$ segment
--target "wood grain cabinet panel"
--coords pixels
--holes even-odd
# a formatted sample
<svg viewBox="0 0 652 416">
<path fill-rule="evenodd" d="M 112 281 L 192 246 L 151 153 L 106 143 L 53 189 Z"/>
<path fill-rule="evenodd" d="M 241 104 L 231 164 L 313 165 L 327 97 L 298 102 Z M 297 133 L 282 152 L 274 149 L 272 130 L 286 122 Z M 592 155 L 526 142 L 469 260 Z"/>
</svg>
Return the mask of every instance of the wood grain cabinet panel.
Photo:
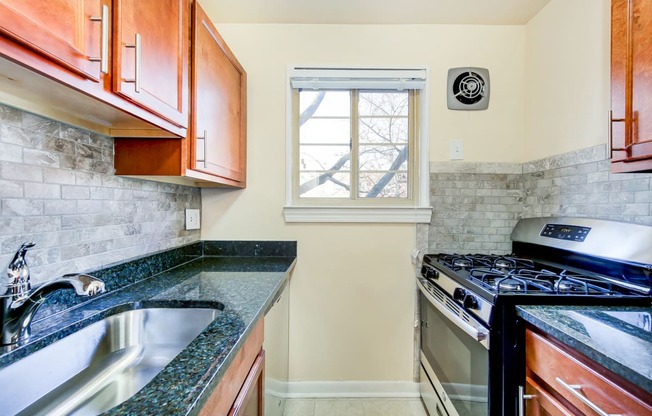
<svg viewBox="0 0 652 416">
<path fill-rule="evenodd" d="M 525 416 L 573 416 L 573 414 L 562 404 L 537 383 L 527 376 L 525 391 L 528 397 Z"/>
<path fill-rule="evenodd" d="M 240 188 L 246 187 L 246 73 L 197 2 L 193 2 L 191 109 L 189 134 L 184 140 L 139 138 L 115 139 L 115 174 L 141 177 L 152 180 L 204 187 L 225 186 Z"/>
<path fill-rule="evenodd" d="M 192 168 L 199 171 L 220 176 L 244 184 L 246 171 L 246 73 L 236 58 L 200 6 L 196 3 L 193 22 L 193 76 L 192 87 L 193 95 L 192 142 L 194 146 Z"/>
<path fill-rule="evenodd" d="M 248 375 L 228 415 L 229 416 L 263 416 L 264 402 L 264 380 L 265 358 L 265 351 L 261 350 Z"/>
<path fill-rule="evenodd" d="M 114 70 L 113 85 L 115 92 L 182 127 L 188 127 L 188 65 L 190 5 L 189 0 L 114 0 Z"/>
<path fill-rule="evenodd" d="M 101 56 L 102 26 L 111 22 L 101 22 L 103 5 L 107 7 L 106 1 L 94 0 L 49 0 L 46 5 L 42 0 L 0 0 L 0 33 L 5 36 L 33 51 L 40 54 L 83 77 L 99 82 L 101 75 L 101 68 L 99 60 Z"/>
<path fill-rule="evenodd" d="M 183 137 L 187 135 L 189 104 L 189 0 L 48 0 L 0 0 L 0 99 L 5 103 L 58 120 L 116 137 Z M 120 38 L 132 35 L 131 44 L 135 39 L 135 33 L 142 33 L 139 51 L 140 94 L 136 94 L 134 84 L 136 51 Z"/>
<path fill-rule="evenodd" d="M 199 416 L 224 416 L 233 414 L 238 416 L 249 415 L 253 410 L 255 415 L 262 416 L 262 403 L 263 397 L 262 390 L 264 362 L 264 352 L 262 348 L 264 333 L 264 320 L 260 319 L 253 329 L 246 341 L 231 363 L 217 386 L 199 412 Z"/>
<path fill-rule="evenodd" d="M 611 39 L 611 104 L 610 137 L 612 172 L 629 172 L 652 171 L 652 2 L 645 0 L 612 0 Z"/>
<path fill-rule="evenodd" d="M 651 398 L 618 380 L 616 375 L 573 350 L 528 329 L 526 333 L 526 379 L 529 386 L 526 391 L 538 390 L 540 392 L 532 392 L 533 397 L 525 401 L 527 415 L 564 415 L 568 414 L 599 415 L 595 408 L 600 409 L 607 414 L 625 416 L 652 415 L 652 402 Z M 534 399 L 532 406 L 529 402 Z"/>
</svg>

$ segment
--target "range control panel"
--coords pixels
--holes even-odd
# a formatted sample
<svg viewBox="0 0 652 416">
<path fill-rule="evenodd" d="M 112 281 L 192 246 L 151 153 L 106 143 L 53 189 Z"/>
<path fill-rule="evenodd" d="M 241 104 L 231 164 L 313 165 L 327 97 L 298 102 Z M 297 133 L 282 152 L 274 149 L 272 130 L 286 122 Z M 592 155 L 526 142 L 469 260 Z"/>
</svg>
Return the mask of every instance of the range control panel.
<svg viewBox="0 0 652 416">
<path fill-rule="evenodd" d="M 560 224 L 546 224 L 540 234 L 540 236 L 564 240 L 583 242 L 586 238 L 591 229 L 590 227 L 576 226 Z"/>
</svg>

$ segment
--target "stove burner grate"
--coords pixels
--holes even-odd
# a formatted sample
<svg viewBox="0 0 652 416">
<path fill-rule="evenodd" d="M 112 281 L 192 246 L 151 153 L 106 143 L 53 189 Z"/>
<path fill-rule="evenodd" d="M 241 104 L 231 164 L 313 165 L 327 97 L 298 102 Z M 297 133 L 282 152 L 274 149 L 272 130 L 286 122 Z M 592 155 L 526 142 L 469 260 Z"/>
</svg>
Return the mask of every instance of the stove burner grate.
<svg viewBox="0 0 652 416">
<path fill-rule="evenodd" d="M 439 254 L 435 256 L 438 262 L 454 270 L 468 269 L 481 267 L 501 269 L 534 268 L 534 264 L 532 260 L 512 256 L 476 254 Z"/>
<path fill-rule="evenodd" d="M 477 268 L 469 270 L 469 276 L 489 288 L 499 293 L 544 293 L 567 294 L 582 294 L 586 295 L 599 294 L 611 294 L 615 293 L 610 283 L 583 275 L 570 272 L 566 270 L 555 272 L 544 269 L 514 269 L 502 270 L 494 268 Z"/>
</svg>

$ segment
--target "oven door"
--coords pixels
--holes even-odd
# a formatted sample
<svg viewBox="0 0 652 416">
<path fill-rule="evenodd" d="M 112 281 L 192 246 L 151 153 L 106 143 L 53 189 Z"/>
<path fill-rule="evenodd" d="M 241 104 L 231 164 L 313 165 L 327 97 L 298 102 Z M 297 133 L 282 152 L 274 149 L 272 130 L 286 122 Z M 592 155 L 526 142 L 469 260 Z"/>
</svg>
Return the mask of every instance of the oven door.
<svg viewBox="0 0 652 416">
<path fill-rule="evenodd" d="M 421 356 L 422 366 L 449 416 L 488 416 L 488 407 L 489 331 L 431 283 L 418 281 L 420 292 L 421 334 Z"/>
</svg>

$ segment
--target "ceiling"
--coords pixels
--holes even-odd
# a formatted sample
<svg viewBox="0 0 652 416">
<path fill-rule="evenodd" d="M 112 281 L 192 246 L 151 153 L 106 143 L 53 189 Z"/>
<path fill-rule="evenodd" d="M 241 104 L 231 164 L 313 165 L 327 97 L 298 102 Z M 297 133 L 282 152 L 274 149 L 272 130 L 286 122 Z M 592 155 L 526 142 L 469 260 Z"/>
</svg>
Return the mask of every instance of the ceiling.
<svg viewBox="0 0 652 416">
<path fill-rule="evenodd" d="M 309 24 L 471 24 L 514 25 L 525 24 L 551 0 L 204 0 L 205 8 L 210 9 L 212 19 L 217 23 L 286 23 Z"/>
</svg>

